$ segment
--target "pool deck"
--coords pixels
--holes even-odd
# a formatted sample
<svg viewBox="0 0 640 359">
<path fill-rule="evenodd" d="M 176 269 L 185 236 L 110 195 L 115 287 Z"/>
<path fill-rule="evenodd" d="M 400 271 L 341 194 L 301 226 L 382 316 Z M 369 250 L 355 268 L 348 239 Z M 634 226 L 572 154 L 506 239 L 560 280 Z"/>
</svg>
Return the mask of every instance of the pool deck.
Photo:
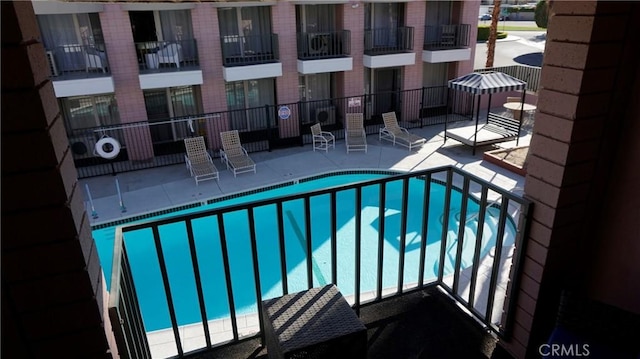
<svg viewBox="0 0 640 359">
<path fill-rule="evenodd" d="M 79 181 L 84 195 L 88 214 L 92 213 L 85 188 L 85 183 L 90 189 L 97 218 L 89 218 L 92 225 L 108 222 L 150 212 L 202 201 L 225 195 L 327 172 L 352 169 L 389 169 L 401 171 L 416 171 L 449 165 L 460 168 L 500 187 L 518 194 L 523 194 L 524 177 L 482 160 L 484 152 L 492 149 L 516 147 L 515 141 L 504 142 L 496 145 L 477 148 L 476 155 L 472 155 L 472 149 L 450 138 L 445 144 L 442 134 L 444 125 L 435 125 L 409 131 L 422 136 L 428 140 L 421 148 L 410 151 L 401 146 L 393 146 L 389 141 L 380 141 L 377 135 L 367 136 L 368 151 L 347 153 L 343 139 L 338 141 L 334 150 L 314 152 L 311 145 L 249 154 L 257 166 L 257 173 L 238 174 L 236 179 L 217 158 L 213 161 L 220 172 L 219 180 L 206 181 L 196 185 L 185 166 L 181 164 L 104 176 L 83 179 Z M 530 133 L 524 131 L 519 141 L 519 146 L 529 145 Z M 122 194 L 122 202 L 126 211 L 122 211 L 116 188 L 117 178 Z"/>
</svg>

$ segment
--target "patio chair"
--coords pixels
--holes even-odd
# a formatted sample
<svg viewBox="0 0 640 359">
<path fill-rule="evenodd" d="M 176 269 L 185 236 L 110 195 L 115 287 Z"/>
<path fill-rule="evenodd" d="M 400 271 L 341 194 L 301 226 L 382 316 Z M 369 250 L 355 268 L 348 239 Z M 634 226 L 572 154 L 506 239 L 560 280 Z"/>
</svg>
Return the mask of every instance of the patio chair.
<svg viewBox="0 0 640 359">
<path fill-rule="evenodd" d="M 212 179 L 219 180 L 219 173 L 213 162 L 212 158 L 207 151 L 205 146 L 204 137 L 200 136 L 199 137 L 185 138 L 184 141 L 186 153 L 185 154 L 185 163 L 196 183 L 197 186 L 200 181 L 210 180 Z"/>
<path fill-rule="evenodd" d="M 220 156 L 222 161 L 228 169 L 232 171 L 235 178 L 239 173 L 252 172 L 256 173 L 256 166 L 252 159 L 249 156 L 245 148 L 241 144 L 238 131 L 237 130 L 233 130 L 220 133 L 222 144 L 222 148 L 220 151 Z"/>
<path fill-rule="evenodd" d="M 411 133 L 405 128 L 399 126 L 395 112 L 382 113 L 383 121 L 385 126 L 379 130 L 379 140 L 387 140 L 393 143 L 394 147 L 397 144 L 404 146 L 411 150 L 416 147 L 419 147 L 426 143 L 426 139 L 420 136 Z"/>
<path fill-rule="evenodd" d="M 331 133 L 326 131 L 322 131 L 320 123 L 316 123 L 315 125 L 311 126 L 311 131 L 313 138 L 313 150 L 323 150 L 328 153 L 328 149 L 331 147 L 335 148 L 335 136 Z"/>
<path fill-rule="evenodd" d="M 180 68 L 180 63 L 182 60 L 182 52 L 181 45 L 176 43 L 168 43 L 165 47 L 161 49 L 157 52 L 158 62 L 159 64 L 166 63 L 171 64 L 175 64 L 178 69 Z"/>
<path fill-rule="evenodd" d="M 104 73 L 106 73 L 106 58 L 105 53 L 97 50 L 85 50 L 84 55 L 86 70 L 88 73 L 92 69 L 100 69 Z"/>
<path fill-rule="evenodd" d="M 511 110 L 514 118 L 515 119 L 519 121 L 522 119 L 522 111 L 520 110 Z M 506 102 L 522 102 L 522 98 L 520 97 L 507 97 Z"/>
<path fill-rule="evenodd" d="M 347 153 L 351 151 L 362 151 L 367 152 L 367 147 L 366 134 L 363 123 L 363 113 L 347 113 L 346 116 L 345 141 Z"/>
</svg>

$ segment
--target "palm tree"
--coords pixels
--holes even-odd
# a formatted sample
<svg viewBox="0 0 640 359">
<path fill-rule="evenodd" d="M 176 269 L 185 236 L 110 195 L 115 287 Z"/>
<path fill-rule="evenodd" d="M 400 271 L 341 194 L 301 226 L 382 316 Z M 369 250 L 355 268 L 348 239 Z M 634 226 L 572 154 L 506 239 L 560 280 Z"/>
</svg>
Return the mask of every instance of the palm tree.
<svg viewBox="0 0 640 359">
<path fill-rule="evenodd" d="M 497 35 L 497 27 L 500 14 L 500 10 L 501 0 L 494 0 L 493 4 L 493 8 L 489 36 L 487 46 L 487 59 L 485 67 L 493 67 L 495 50 L 495 46 Z"/>
</svg>

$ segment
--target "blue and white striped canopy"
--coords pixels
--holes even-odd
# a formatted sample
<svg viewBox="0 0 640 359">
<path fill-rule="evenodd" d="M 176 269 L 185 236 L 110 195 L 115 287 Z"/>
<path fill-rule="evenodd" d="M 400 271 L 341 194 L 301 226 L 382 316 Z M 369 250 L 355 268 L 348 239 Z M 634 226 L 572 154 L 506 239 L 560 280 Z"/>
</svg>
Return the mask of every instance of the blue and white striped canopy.
<svg viewBox="0 0 640 359">
<path fill-rule="evenodd" d="M 488 72 L 486 73 L 471 73 L 455 79 L 448 81 L 448 87 L 460 91 L 468 92 L 474 94 L 489 94 L 510 91 L 522 90 L 526 88 L 526 82 L 520 80 L 501 72 Z"/>
</svg>

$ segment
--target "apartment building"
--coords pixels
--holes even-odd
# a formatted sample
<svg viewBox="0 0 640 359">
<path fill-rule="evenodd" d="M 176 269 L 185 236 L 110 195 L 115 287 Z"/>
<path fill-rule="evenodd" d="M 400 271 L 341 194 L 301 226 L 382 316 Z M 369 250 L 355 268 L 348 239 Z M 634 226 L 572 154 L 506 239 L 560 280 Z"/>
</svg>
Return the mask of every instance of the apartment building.
<svg viewBox="0 0 640 359">
<path fill-rule="evenodd" d="M 114 161 L 143 163 L 162 156 L 183 152 L 182 140 L 194 133 L 205 135 L 209 148 L 219 148 L 219 132 L 231 129 L 240 130 L 244 142 L 259 142 L 267 138 L 278 139 L 280 145 L 296 145 L 312 123 L 320 122 L 329 129 L 341 129 L 345 111 L 364 111 L 368 120 L 379 120 L 382 112 L 396 111 L 408 119 L 420 116 L 415 101 L 404 100 L 402 92 L 426 87 L 436 89 L 421 101 L 422 107 L 434 108 L 446 106 L 446 81 L 472 71 L 476 32 L 475 25 L 479 3 L 475 1 L 302 1 L 158 2 L 90 2 L 33 1 L 57 99 L 62 110 L 76 166 L 102 163 L 94 150 L 96 142 L 104 135 L 116 138 L 123 151 Z M 276 105 L 295 107 L 289 119 L 276 116 Z M 361 98 L 348 107 L 343 98 Z"/>
</svg>

